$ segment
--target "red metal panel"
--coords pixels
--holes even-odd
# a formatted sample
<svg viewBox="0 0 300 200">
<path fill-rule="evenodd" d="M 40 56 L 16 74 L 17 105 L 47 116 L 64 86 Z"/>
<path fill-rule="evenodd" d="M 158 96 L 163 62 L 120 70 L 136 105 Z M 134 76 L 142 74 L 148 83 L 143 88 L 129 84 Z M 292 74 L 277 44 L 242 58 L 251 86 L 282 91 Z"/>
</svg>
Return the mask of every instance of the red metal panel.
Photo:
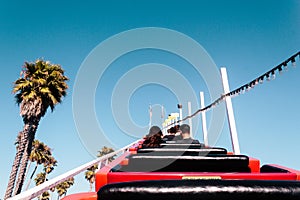
<svg viewBox="0 0 300 200">
<path fill-rule="evenodd" d="M 260 161 L 257 159 L 250 157 L 249 158 L 249 168 L 250 168 L 252 173 L 259 173 L 260 171 Z"/>
<path fill-rule="evenodd" d="M 99 189 L 99 188 L 108 183 L 107 176 L 107 175 L 112 168 L 123 161 L 129 154 L 129 152 L 126 152 L 119 157 L 110 163 L 106 166 L 105 166 L 96 172 L 95 177 L 95 190 L 98 191 Z"/>
<path fill-rule="evenodd" d="M 78 193 L 69 195 L 61 199 L 64 200 L 97 200 L 97 193 L 95 192 L 86 192 L 84 193 Z"/>
<path fill-rule="evenodd" d="M 279 165 L 275 164 L 270 164 L 270 166 L 272 166 L 280 168 L 288 171 L 292 173 L 295 173 L 296 175 L 296 180 L 299 180 L 300 182 L 300 171 L 298 170 L 293 169 Z"/>
<path fill-rule="evenodd" d="M 169 172 L 162 172 L 164 173 L 156 172 L 110 172 L 107 176 L 108 183 L 125 182 L 131 181 L 148 180 L 159 180 L 182 179 L 227 179 L 250 180 L 297 180 L 297 174 L 293 173 L 206 173 L 198 172 L 200 173 L 190 172 L 183 173 Z"/>
</svg>

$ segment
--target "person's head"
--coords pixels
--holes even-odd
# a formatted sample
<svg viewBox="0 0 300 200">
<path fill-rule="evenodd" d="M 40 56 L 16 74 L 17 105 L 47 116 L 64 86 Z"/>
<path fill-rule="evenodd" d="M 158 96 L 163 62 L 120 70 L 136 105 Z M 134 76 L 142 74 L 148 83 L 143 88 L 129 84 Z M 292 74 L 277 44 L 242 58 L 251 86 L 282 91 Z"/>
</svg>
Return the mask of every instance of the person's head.
<svg viewBox="0 0 300 200">
<path fill-rule="evenodd" d="M 181 134 L 183 138 L 187 138 L 190 137 L 190 126 L 186 124 L 182 124 L 179 129 L 181 132 Z"/>
<path fill-rule="evenodd" d="M 175 127 L 171 127 L 170 130 L 170 132 L 168 132 L 172 135 L 175 135 L 176 133 L 176 128 Z"/>
<path fill-rule="evenodd" d="M 180 130 L 180 128 L 179 130 L 180 126 L 181 125 L 176 125 L 174 126 L 176 133 L 181 131 Z"/>
<path fill-rule="evenodd" d="M 162 137 L 163 135 L 161 129 L 157 126 L 152 126 L 149 130 L 149 132 L 147 136 L 145 137 L 145 141 L 143 143 L 143 147 L 160 147 L 160 145 L 162 142 Z"/>
<path fill-rule="evenodd" d="M 163 141 L 160 135 L 159 134 L 155 134 L 151 136 L 150 136 L 147 138 L 146 139 L 143 144 L 143 147 L 149 148 L 156 147 L 160 147 L 160 145 Z"/>
<path fill-rule="evenodd" d="M 149 132 L 147 136 L 149 137 L 157 134 L 161 136 L 163 135 L 161 129 L 157 126 L 152 126 L 149 130 Z"/>
</svg>

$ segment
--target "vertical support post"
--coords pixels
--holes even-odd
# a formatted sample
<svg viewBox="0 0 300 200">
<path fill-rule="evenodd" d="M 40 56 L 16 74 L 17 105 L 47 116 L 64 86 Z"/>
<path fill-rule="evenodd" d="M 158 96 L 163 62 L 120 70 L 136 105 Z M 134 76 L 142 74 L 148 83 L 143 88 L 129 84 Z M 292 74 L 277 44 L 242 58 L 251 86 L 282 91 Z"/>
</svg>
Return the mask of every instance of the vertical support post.
<svg viewBox="0 0 300 200">
<path fill-rule="evenodd" d="M 164 120 L 164 108 L 162 104 L 161 106 L 161 121 L 163 124 Z"/>
<path fill-rule="evenodd" d="M 166 123 L 167 124 L 165 120 L 162 124 L 163 135 L 166 135 L 167 133 L 167 128 L 166 125 L 167 127 Z"/>
<path fill-rule="evenodd" d="M 178 125 L 178 116 L 176 116 L 175 119 L 175 126 Z"/>
<path fill-rule="evenodd" d="M 169 116 L 167 119 L 167 125 L 166 132 L 167 134 L 167 130 L 170 128 L 171 120 Z"/>
<path fill-rule="evenodd" d="M 206 117 L 206 112 L 202 112 L 201 114 L 202 118 L 202 124 L 203 138 L 205 146 L 209 146 L 208 141 L 208 134 L 207 130 Z M 202 92 L 200 92 L 200 107 L 202 110 L 205 106 L 204 97 L 204 93 Z"/>
<path fill-rule="evenodd" d="M 190 134 L 193 139 L 193 135 L 192 122 L 192 118 L 189 118 L 190 133 Z M 188 115 L 190 116 L 192 114 L 191 103 L 192 102 L 188 102 Z"/>
<path fill-rule="evenodd" d="M 153 106 L 149 105 L 149 130 L 151 128 L 152 124 L 152 107 Z"/>
<path fill-rule="evenodd" d="M 182 106 L 183 105 L 179 104 L 177 106 L 179 110 L 179 119 L 180 121 L 179 125 L 182 125 Z"/>
<path fill-rule="evenodd" d="M 233 109 L 232 104 L 231 97 L 227 96 L 226 95 L 225 100 L 227 113 L 229 126 L 230 130 L 232 145 L 233 150 L 234 154 L 240 154 L 240 150 L 239 143 L 238 139 L 236 126 Z M 221 70 L 221 75 L 223 86 L 224 94 L 226 94 L 230 92 L 229 85 L 226 68 L 222 67 Z"/>
<path fill-rule="evenodd" d="M 164 133 L 162 134 L 167 135 L 167 129 L 169 128 L 166 126 L 168 125 L 164 126 Z"/>
</svg>

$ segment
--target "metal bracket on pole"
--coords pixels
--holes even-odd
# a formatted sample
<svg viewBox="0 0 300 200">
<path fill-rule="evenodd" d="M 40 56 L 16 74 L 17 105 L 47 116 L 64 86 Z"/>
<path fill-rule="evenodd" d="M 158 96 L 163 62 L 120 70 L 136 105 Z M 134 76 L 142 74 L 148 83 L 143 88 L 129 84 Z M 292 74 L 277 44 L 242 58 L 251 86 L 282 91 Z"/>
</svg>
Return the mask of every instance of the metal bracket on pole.
<svg viewBox="0 0 300 200">
<path fill-rule="evenodd" d="M 209 146 L 208 143 L 208 135 L 206 121 L 206 112 L 202 112 L 201 114 L 202 120 L 202 124 L 203 138 L 205 146 Z M 202 110 L 205 106 L 204 99 L 204 93 L 202 92 L 200 92 L 200 107 Z"/>
<path fill-rule="evenodd" d="M 182 125 L 182 106 L 183 105 L 179 104 L 177 106 L 179 110 L 179 121 L 180 119 L 179 125 Z"/>
<path fill-rule="evenodd" d="M 230 131 L 231 136 L 232 146 L 234 154 L 240 154 L 240 150 L 239 143 L 238 139 L 236 126 L 233 109 L 232 104 L 231 97 L 227 96 L 226 95 L 225 100 L 227 113 Z M 221 75 L 223 86 L 224 94 L 226 94 L 230 92 L 229 85 L 226 68 L 222 67 L 220 71 L 221 71 Z"/>
<path fill-rule="evenodd" d="M 190 133 L 190 135 L 193 139 L 193 135 L 192 122 L 192 118 L 189 118 Z M 188 115 L 191 116 L 192 115 L 191 102 L 188 102 Z"/>
</svg>

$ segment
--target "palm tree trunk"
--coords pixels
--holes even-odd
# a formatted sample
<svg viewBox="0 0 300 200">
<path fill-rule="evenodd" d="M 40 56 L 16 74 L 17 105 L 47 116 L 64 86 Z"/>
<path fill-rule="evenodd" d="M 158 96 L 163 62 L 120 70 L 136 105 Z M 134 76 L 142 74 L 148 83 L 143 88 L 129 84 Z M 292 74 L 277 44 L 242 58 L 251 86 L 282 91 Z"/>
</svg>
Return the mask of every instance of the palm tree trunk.
<svg viewBox="0 0 300 200">
<path fill-rule="evenodd" d="M 38 120 L 33 120 L 37 123 L 32 123 L 32 124 L 28 126 L 30 127 L 26 135 L 27 136 L 26 140 L 27 139 L 25 147 L 25 150 L 21 161 L 21 165 L 17 180 L 16 187 L 14 193 L 14 195 L 21 193 L 23 184 L 24 182 L 25 174 L 27 167 L 27 163 L 28 165 L 29 158 L 32 148 L 32 144 L 34 140 L 35 136 L 35 133 L 37 129 L 38 124 Z"/>
<path fill-rule="evenodd" d="M 13 163 L 12 170 L 10 174 L 9 180 L 5 195 L 4 199 L 7 199 L 11 197 L 12 195 L 16 180 L 16 179 L 20 165 L 21 160 L 23 155 L 23 153 L 25 149 L 24 130 L 25 130 L 29 129 L 27 125 L 24 125 L 23 131 L 19 133 L 20 137 L 18 140 L 18 145 L 16 155 Z"/>
<path fill-rule="evenodd" d="M 93 177 L 92 176 L 89 182 L 90 182 L 90 192 L 94 191 L 93 190 L 93 184 L 95 181 L 95 174 L 94 172 Z"/>
<path fill-rule="evenodd" d="M 24 179 L 26 170 L 26 168 L 25 163 L 27 165 L 26 161 L 26 156 L 28 149 L 29 143 L 28 145 L 29 141 L 29 133 L 26 133 L 25 136 L 26 139 L 25 143 L 25 147 L 22 159 L 21 158 L 21 162 L 20 164 L 18 176 L 14 191 L 13 196 L 19 194 L 21 191 L 21 183 L 23 184 Z"/>
<path fill-rule="evenodd" d="M 29 187 L 33 177 L 38 167 L 38 165 L 37 163 L 30 177 L 30 179 L 29 179 L 27 184 L 25 190 L 28 190 Z M 29 170 L 31 163 L 30 161 L 28 168 Z"/>
</svg>

